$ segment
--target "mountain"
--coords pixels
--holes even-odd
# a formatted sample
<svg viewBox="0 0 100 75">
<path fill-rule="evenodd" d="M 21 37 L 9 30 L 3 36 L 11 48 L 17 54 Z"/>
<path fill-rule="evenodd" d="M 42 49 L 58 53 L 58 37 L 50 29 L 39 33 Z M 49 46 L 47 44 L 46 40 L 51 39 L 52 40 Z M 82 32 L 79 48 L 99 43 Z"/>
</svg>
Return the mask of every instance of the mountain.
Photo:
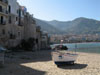
<svg viewBox="0 0 100 75">
<path fill-rule="evenodd" d="M 100 34 L 100 21 L 94 20 L 95 19 L 90 19 L 82 17 L 78 18 L 77 18 L 71 21 L 59 21 L 55 20 L 51 21 L 45 21 L 49 24 L 50 24 L 55 27 L 61 30 L 66 32 L 66 34 L 93 34 L 97 33 Z"/>
<path fill-rule="evenodd" d="M 46 31 L 50 34 L 62 34 L 64 32 L 59 29 L 51 25 L 45 21 L 37 19 L 34 20 L 36 20 L 36 24 L 41 27 L 42 32 L 43 31 Z"/>
<path fill-rule="evenodd" d="M 41 26 L 42 31 L 46 31 L 50 34 L 96 34 L 96 33 L 100 34 L 100 21 L 99 21 L 92 19 L 81 17 L 79 18 L 77 18 L 71 21 L 56 21 L 58 20 L 48 21 L 36 19 L 36 21 L 37 25 Z"/>
<path fill-rule="evenodd" d="M 60 21 L 55 20 L 51 21 L 46 21 L 46 22 L 59 29 L 65 31 L 66 29 L 66 27 L 70 27 L 71 25 L 70 26 L 71 21 Z"/>
<path fill-rule="evenodd" d="M 100 21 L 99 21 L 92 19 L 85 18 L 81 17 L 82 18 L 78 18 L 74 20 L 69 24 L 72 25 L 68 28 L 66 28 L 66 29 L 68 33 L 77 34 L 96 34 L 96 33 L 100 34 Z"/>
</svg>

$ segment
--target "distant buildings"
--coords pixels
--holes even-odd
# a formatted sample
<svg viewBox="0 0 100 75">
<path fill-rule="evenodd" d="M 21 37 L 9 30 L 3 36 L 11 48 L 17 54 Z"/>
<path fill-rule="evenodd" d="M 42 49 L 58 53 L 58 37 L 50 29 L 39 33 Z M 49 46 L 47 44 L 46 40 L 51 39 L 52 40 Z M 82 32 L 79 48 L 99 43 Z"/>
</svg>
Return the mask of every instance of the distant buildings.
<svg viewBox="0 0 100 75">
<path fill-rule="evenodd" d="M 19 45 L 23 39 L 26 40 L 28 40 L 30 38 L 34 38 L 35 41 L 34 42 L 35 44 L 34 49 L 38 49 L 39 50 L 43 47 L 42 44 L 42 43 L 45 44 L 42 41 L 43 41 L 42 38 L 42 34 L 41 27 L 37 26 L 35 20 L 31 14 L 27 12 L 27 8 L 23 6 L 19 5 L 20 4 L 16 1 L 18 0 L 0 0 L 0 45 L 3 45 L 9 48 L 11 47 L 15 47 Z M 47 43 L 43 46 L 45 47 L 46 44 L 47 47 Z M 46 43 L 47 41 L 48 40 L 44 40 Z M 46 36 L 48 36 L 48 34 L 44 36 L 48 37 Z M 45 38 L 47 39 L 49 38 L 47 38 Z"/>
<path fill-rule="evenodd" d="M 78 35 L 73 35 L 75 34 L 71 35 L 52 35 L 50 38 L 51 43 L 60 43 L 61 40 L 64 40 L 64 43 L 76 43 L 79 42 L 77 43 L 82 42 L 100 42 L 100 35 L 98 34 L 86 34 L 80 35 L 82 34 Z"/>
</svg>

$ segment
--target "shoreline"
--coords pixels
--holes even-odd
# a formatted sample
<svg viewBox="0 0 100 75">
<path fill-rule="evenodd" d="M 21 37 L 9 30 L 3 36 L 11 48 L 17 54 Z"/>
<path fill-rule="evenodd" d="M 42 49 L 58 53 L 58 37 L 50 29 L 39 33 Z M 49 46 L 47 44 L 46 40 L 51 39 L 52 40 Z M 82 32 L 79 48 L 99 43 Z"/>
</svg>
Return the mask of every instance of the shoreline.
<svg viewBox="0 0 100 75">
<path fill-rule="evenodd" d="M 65 44 L 79 44 L 84 43 L 82 44 L 91 43 L 100 43 L 100 42 L 77 42 L 75 43 L 62 43 Z M 55 44 L 50 44 L 53 45 L 57 45 L 61 43 L 53 43 Z"/>
<path fill-rule="evenodd" d="M 91 53 L 100 54 L 100 49 L 99 51 L 100 46 L 100 42 L 93 42 L 89 43 L 75 43 L 77 44 L 73 43 L 69 43 L 63 44 L 69 48 L 69 50 L 74 50 L 75 48 L 76 52 L 80 52 Z M 56 44 L 52 45 L 51 44 L 51 48 L 55 47 Z M 76 49 L 75 47 L 76 45 Z"/>
<path fill-rule="evenodd" d="M 100 55 L 100 53 L 95 53 L 83 52 L 77 52 L 75 53 L 84 54 L 91 54 L 96 55 Z"/>
</svg>

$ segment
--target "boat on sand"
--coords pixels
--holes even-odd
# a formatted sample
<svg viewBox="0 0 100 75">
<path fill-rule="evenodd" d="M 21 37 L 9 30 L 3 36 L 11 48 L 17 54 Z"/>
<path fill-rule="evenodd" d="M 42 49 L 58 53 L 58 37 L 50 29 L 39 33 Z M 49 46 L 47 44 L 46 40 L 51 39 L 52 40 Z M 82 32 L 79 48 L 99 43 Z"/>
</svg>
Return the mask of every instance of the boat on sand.
<svg viewBox="0 0 100 75">
<path fill-rule="evenodd" d="M 57 66 L 64 64 L 74 64 L 75 60 L 76 61 L 78 54 L 75 53 L 77 52 L 72 52 L 68 50 L 68 48 L 62 45 L 57 45 L 52 52 L 52 58 L 54 62 Z"/>
</svg>

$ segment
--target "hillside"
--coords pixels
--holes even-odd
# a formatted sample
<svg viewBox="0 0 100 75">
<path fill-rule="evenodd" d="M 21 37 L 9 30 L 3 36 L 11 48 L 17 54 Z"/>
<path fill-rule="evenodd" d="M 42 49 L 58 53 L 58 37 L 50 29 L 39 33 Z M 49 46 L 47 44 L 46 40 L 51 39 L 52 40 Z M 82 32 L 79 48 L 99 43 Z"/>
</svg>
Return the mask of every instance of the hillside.
<svg viewBox="0 0 100 75">
<path fill-rule="evenodd" d="M 71 21 L 60 21 L 55 20 L 51 21 L 45 21 L 48 23 L 57 28 L 65 31 L 67 26 L 68 29 L 71 25 L 70 26 Z"/>
<path fill-rule="evenodd" d="M 42 20 L 36 19 L 34 20 L 36 20 L 36 24 L 39 26 L 41 26 L 42 31 L 46 31 L 50 34 L 60 34 L 64 32 L 62 31 L 59 29 L 58 29 L 55 27 L 49 24 Z"/>
<path fill-rule="evenodd" d="M 100 34 L 100 21 L 94 20 L 95 19 L 90 19 L 82 17 L 78 18 L 77 18 L 71 21 L 59 21 L 55 20 L 51 21 L 47 21 L 36 19 L 36 21 L 37 25 L 41 26 L 42 31 L 46 31 L 50 34 L 96 34 L 96 33 Z"/>
<path fill-rule="evenodd" d="M 66 34 L 93 34 L 97 33 L 100 34 L 100 21 L 94 20 L 95 19 L 90 19 L 82 17 L 76 19 L 75 20 L 63 22 L 61 21 L 57 21 L 55 20 L 47 22 L 53 26 L 55 26 L 55 27 L 64 31 L 66 31 Z"/>
<path fill-rule="evenodd" d="M 96 33 L 100 34 L 100 21 L 94 20 L 95 19 L 82 18 L 78 18 L 74 20 L 69 24 L 71 25 L 68 29 L 66 26 L 66 29 L 68 33 L 79 34 L 96 34 Z"/>
</svg>

